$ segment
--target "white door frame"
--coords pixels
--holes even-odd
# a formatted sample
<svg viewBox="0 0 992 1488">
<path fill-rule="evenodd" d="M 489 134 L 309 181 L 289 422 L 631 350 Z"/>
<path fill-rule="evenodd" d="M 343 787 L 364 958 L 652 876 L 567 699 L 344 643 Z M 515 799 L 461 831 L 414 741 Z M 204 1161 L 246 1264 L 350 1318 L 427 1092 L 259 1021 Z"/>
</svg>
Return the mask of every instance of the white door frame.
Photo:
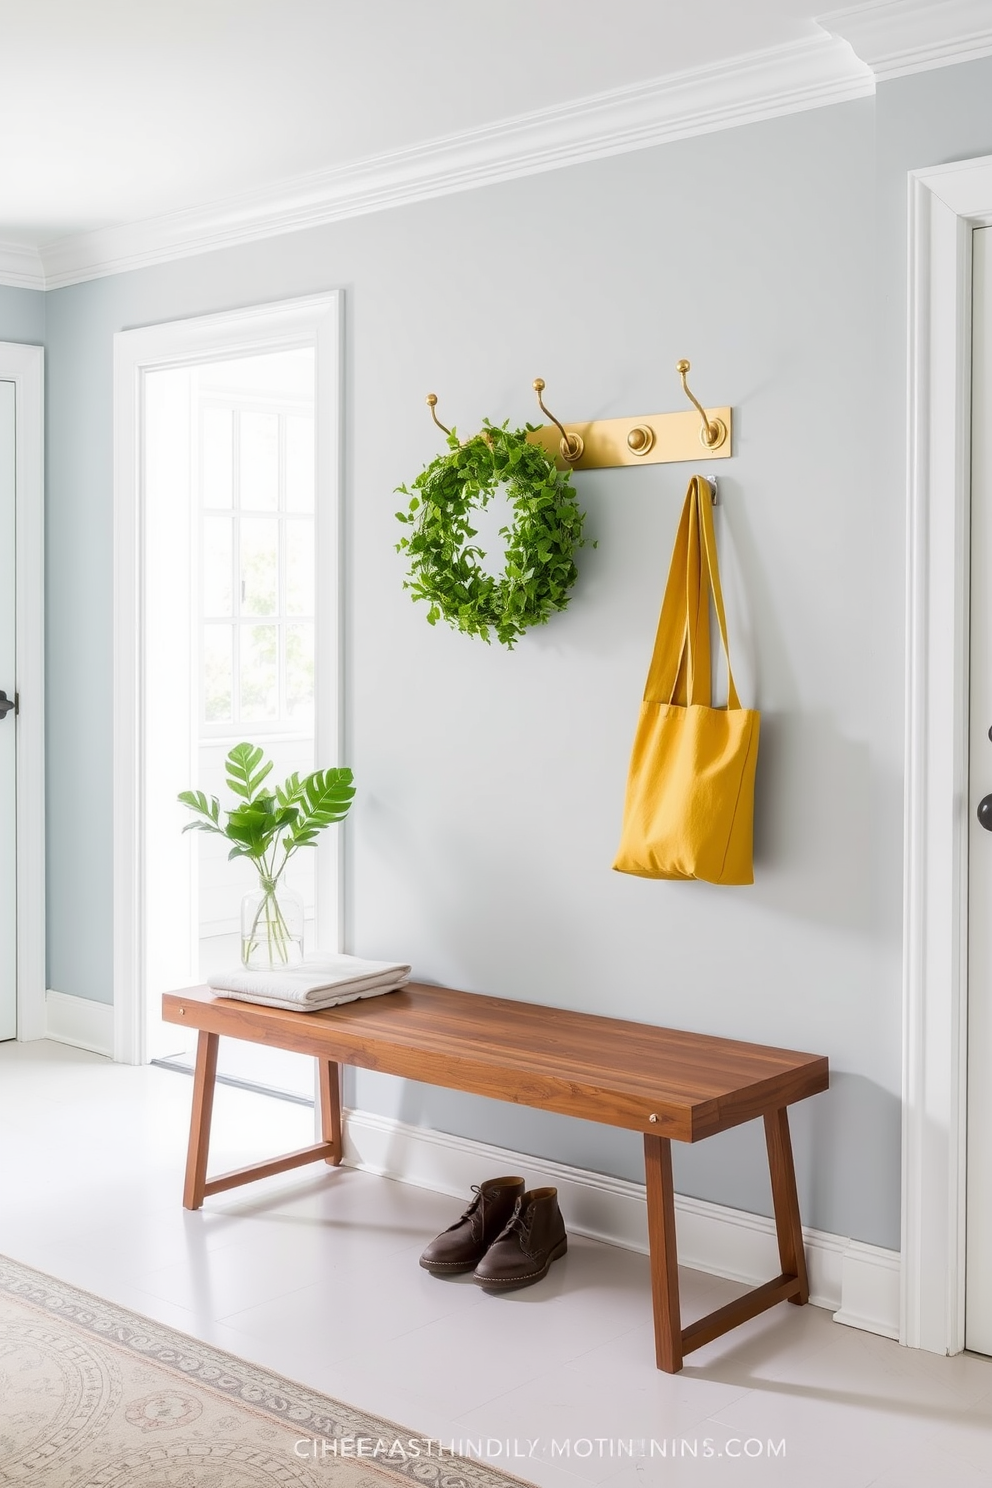
<svg viewBox="0 0 992 1488">
<path fill-rule="evenodd" d="M 118 1062 L 141 1063 L 145 1056 L 144 896 L 141 810 L 143 749 L 142 606 L 141 582 L 143 500 L 140 437 L 144 377 L 150 370 L 309 345 L 316 349 L 315 419 L 317 493 L 325 524 L 320 540 L 330 555 L 332 599 L 325 600 L 317 615 L 317 654 L 340 659 L 340 503 L 341 292 L 328 293 L 117 333 L 115 337 L 114 398 L 114 623 L 113 917 L 114 1057 Z M 315 747 L 326 757 L 338 760 L 342 741 L 338 688 L 323 688 L 315 721 Z M 338 863 L 331 895 L 340 924 L 341 869 L 341 832 L 334 833 Z"/>
<path fill-rule="evenodd" d="M 902 1257 L 901 1342 L 943 1354 L 960 1352 L 964 1345 L 966 1150 L 968 754 L 969 668 L 971 285 L 972 231 L 992 223 L 992 156 L 910 174 L 909 353 L 903 1059 Z"/>
<path fill-rule="evenodd" d="M 17 1039 L 41 1039 L 46 1033 L 44 738 L 44 350 L 38 346 L 0 341 L 0 379 L 15 383 L 15 684 L 17 699 L 16 833 L 17 837 Z"/>
</svg>

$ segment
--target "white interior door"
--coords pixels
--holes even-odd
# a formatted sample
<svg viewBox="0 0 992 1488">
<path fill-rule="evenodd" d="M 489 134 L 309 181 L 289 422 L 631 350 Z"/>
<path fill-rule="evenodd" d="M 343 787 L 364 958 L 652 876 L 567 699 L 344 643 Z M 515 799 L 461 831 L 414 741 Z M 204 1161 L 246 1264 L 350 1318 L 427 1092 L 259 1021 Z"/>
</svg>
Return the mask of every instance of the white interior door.
<svg viewBox="0 0 992 1488">
<path fill-rule="evenodd" d="M 16 1038 L 17 963 L 16 940 L 16 818 L 15 729 L 14 714 L 0 698 L 0 821 L 6 824 L 0 834 L 0 1041 Z M 0 380 L 0 688 L 9 702 L 15 693 L 15 383 Z"/>
<path fill-rule="evenodd" d="M 974 232 L 973 418 L 971 626 L 969 940 L 966 1348 L 992 1356 L 992 413 L 992 227 Z"/>
</svg>

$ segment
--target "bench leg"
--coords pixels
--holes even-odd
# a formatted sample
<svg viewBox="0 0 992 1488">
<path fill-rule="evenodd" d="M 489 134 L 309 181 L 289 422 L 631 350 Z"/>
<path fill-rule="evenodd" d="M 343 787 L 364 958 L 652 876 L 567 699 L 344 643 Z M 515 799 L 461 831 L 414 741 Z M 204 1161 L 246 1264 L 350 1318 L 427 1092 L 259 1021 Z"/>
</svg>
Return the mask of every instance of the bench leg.
<svg viewBox="0 0 992 1488">
<path fill-rule="evenodd" d="M 343 1144 L 340 1087 L 340 1071 L 337 1062 L 318 1059 L 321 1137 L 332 1149 L 324 1160 L 330 1165 L 340 1165 L 343 1153 Z"/>
<path fill-rule="evenodd" d="M 683 1361 L 671 1149 L 671 1140 L 645 1133 L 644 1140 L 648 1228 L 657 1368 L 668 1373 L 681 1371 Z"/>
<path fill-rule="evenodd" d="M 339 1073 L 336 1063 L 320 1060 L 320 1103 L 322 1139 L 319 1143 L 289 1154 L 227 1173 L 213 1179 L 206 1179 L 219 1042 L 219 1035 L 201 1030 L 198 1037 L 190 1131 L 183 1202 L 186 1209 L 195 1210 L 200 1208 L 205 1197 L 321 1160 L 337 1165 L 342 1155 Z"/>
<path fill-rule="evenodd" d="M 764 1114 L 764 1119 L 782 1274 L 682 1329 L 680 1320 L 674 1198 L 670 1140 L 649 1134 L 644 1135 L 647 1207 L 657 1367 L 671 1374 L 682 1369 L 684 1356 L 786 1299 L 800 1305 L 808 1301 L 809 1292 L 787 1112 L 784 1108 Z"/>
<path fill-rule="evenodd" d="M 764 1121 L 778 1243 L 782 1273 L 797 1278 L 800 1287 L 787 1299 L 796 1305 L 808 1303 L 809 1289 L 787 1109 L 783 1108 L 765 1113 Z"/>
<path fill-rule="evenodd" d="M 219 1035 L 200 1030 L 198 1037 L 194 1078 L 193 1097 L 183 1203 L 185 1208 L 195 1211 L 201 1207 L 204 1200 L 219 1040 Z"/>
</svg>

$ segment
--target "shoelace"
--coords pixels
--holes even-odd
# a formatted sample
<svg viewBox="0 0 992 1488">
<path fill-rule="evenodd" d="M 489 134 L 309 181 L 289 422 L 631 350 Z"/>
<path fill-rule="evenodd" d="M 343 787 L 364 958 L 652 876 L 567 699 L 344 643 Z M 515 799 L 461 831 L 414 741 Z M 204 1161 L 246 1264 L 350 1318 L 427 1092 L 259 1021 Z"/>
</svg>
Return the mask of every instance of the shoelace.
<svg viewBox="0 0 992 1488">
<path fill-rule="evenodd" d="M 452 1230 L 456 1229 L 467 1220 L 470 1221 L 470 1232 L 473 1239 L 479 1239 L 484 1229 L 483 1196 L 480 1185 L 472 1185 L 471 1191 L 475 1196 L 472 1202 L 462 1215 L 449 1229 Z"/>
<path fill-rule="evenodd" d="M 522 1199 L 518 1197 L 511 1217 L 497 1238 L 497 1240 L 507 1238 L 515 1231 L 519 1236 L 525 1249 L 529 1241 L 533 1215 L 533 1211 L 530 1207 L 524 1212 Z"/>
</svg>

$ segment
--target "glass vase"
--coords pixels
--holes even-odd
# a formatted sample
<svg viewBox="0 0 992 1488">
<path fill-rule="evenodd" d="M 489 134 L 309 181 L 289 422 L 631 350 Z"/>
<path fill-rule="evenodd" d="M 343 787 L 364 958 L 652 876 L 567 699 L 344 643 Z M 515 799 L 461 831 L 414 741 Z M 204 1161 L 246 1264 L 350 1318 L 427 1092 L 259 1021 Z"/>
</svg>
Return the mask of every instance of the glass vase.
<svg viewBox="0 0 992 1488">
<path fill-rule="evenodd" d="M 276 971 L 289 969 L 300 964 L 303 958 L 304 924 L 304 905 L 301 896 L 282 882 L 262 878 L 258 888 L 244 896 L 241 907 L 241 955 L 244 968 L 255 971 Z"/>
</svg>

